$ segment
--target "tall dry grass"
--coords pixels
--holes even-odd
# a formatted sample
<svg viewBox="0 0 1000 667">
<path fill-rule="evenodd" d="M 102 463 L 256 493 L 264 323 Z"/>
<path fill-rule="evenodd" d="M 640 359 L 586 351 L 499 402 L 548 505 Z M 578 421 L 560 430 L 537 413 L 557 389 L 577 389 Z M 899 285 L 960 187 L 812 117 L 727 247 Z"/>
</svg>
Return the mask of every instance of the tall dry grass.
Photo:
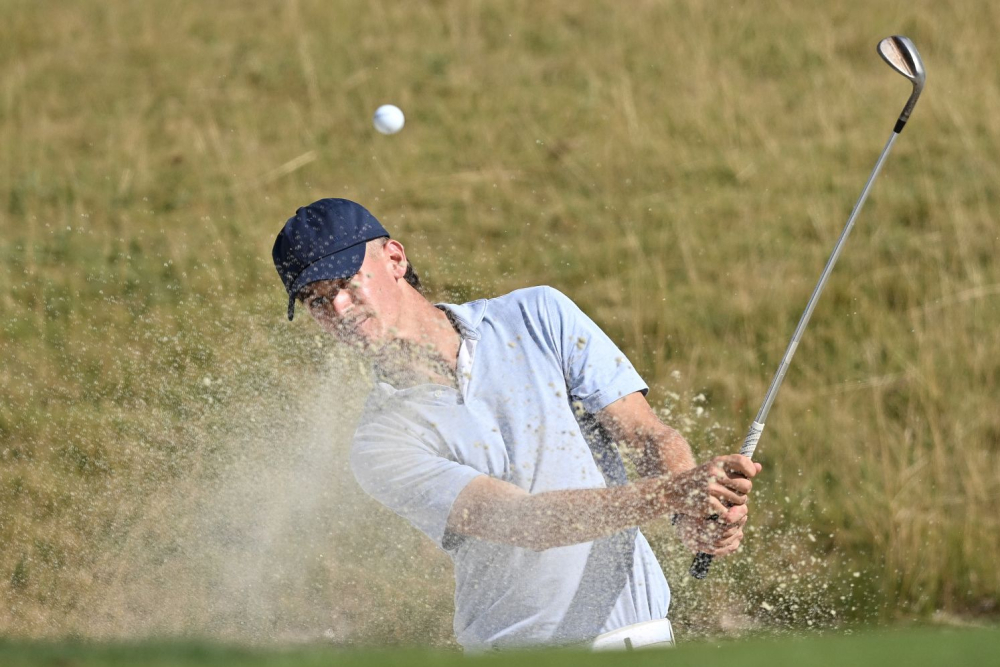
<svg viewBox="0 0 1000 667">
<path fill-rule="evenodd" d="M 806 334 L 762 440 L 754 526 L 744 552 L 700 589 L 682 576 L 686 561 L 663 526 L 649 528 L 675 585 L 675 617 L 689 630 L 839 622 L 996 614 L 1000 577 L 994 561 L 1000 523 L 990 506 L 1000 475 L 997 225 L 997 8 L 984 2 L 774 3 L 725 7 L 709 2 L 563 3 L 222 2 L 66 3 L 9 1 L 0 29 L 0 349 L 0 632 L 25 635 L 203 632 L 257 638 L 331 632 L 334 641 L 448 642 L 450 578 L 442 556 L 359 495 L 347 476 L 332 477 L 338 496 L 316 507 L 302 531 L 256 533 L 252 506 L 224 517 L 236 536 L 213 551 L 194 549 L 226 480 L 264 467 L 278 497 L 296 486 L 288 477 L 306 434 L 294 419 L 319 401 L 331 411 L 344 397 L 309 390 L 328 370 L 309 322 L 288 324 L 268 253 L 275 232 L 296 207 L 323 196 L 349 196 L 371 208 L 407 246 L 437 299 L 462 300 L 544 282 L 566 291 L 615 338 L 653 386 L 652 401 L 690 419 L 690 397 L 703 393 L 709 417 L 691 421 L 692 442 L 702 456 L 732 449 L 754 412 L 828 252 L 909 90 L 873 53 L 878 38 L 907 33 L 921 49 L 929 74 L 927 90 L 884 171 Z M 205 588 L 229 566 L 240 541 L 271 554 L 255 560 L 283 585 Z M 369 114 L 385 101 L 407 112 L 407 128 L 390 139 L 372 133 Z M 368 521 L 328 525 L 346 513 Z"/>
</svg>

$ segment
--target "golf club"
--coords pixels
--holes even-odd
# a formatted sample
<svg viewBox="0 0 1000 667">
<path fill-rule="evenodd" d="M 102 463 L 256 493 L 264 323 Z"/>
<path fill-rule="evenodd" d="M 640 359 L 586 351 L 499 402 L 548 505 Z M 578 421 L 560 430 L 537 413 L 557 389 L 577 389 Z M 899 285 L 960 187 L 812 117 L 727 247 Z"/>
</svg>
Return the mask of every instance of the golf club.
<svg viewBox="0 0 1000 667">
<path fill-rule="evenodd" d="M 878 53 L 893 69 L 907 78 L 912 83 L 912 93 L 897 120 L 893 131 L 875 165 L 822 272 L 796 328 L 754 421 L 751 425 L 740 451 L 743 456 L 752 457 L 763 430 L 766 418 L 781 385 L 808 321 L 846 240 L 878 174 L 893 144 L 905 125 L 924 87 L 926 75 L 919 53 L 911 41 L 905 36 L 891 36 L 880 41 L 877 47 Z M 713 558 L 711 554 L 697 553 L 690 568 L 690 574 L 698 580 L 706 577 Z"/>
</svg>

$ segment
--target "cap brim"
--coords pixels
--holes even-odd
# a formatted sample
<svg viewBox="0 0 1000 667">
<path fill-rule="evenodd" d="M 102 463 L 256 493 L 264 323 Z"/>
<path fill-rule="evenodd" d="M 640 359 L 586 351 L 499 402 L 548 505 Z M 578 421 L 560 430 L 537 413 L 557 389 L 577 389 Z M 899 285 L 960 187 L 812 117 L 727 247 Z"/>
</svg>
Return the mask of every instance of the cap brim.
<svg viewBox="0 0 1000 667">
<path fill-rule="evenodd" d="M 293 320 L 296 296 L 302 288 L 312 283 L 325 280 L 334 280 L 351 277 L 359 271 L 364 260 L 367 242 L 362 242 L 334 254 L 322 258 L 311 264 L 298 276 L 289 289 L 288 319 Z"/>
</svg>

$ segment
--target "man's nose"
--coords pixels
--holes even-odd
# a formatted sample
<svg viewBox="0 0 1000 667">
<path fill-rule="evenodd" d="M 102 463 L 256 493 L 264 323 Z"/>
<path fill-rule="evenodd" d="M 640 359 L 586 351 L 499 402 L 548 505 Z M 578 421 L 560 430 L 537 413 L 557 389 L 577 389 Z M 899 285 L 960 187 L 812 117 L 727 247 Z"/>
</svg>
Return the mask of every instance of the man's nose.
<svg viewBox="0 0 1000 667">
<path fill-rule="evenodd" d="M 332 300 L 333 308 L 338 317 L 345 315 L 353 306 L 353 300 L 348 289 L 341 289 Z"/>
</svg>

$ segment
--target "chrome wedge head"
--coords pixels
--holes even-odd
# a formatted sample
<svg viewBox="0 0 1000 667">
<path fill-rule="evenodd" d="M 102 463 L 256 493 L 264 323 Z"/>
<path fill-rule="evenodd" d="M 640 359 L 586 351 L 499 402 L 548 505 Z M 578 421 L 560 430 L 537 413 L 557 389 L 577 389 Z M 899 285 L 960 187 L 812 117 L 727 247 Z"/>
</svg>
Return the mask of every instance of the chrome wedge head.
<svg viewBox="0 0 1000 667">
<path fill-rule="evenodd" d="M 878 43 L 877 50 L 880 56 L 896 71 L 908 79 L 914 88 L 897 122 L 897 132 L 901 131 L 911 112 L 925 84 L 926 74 L 921 57 L 911 40 L 906 37 L 897 35 L 885 38 Z"/>
</svg>

